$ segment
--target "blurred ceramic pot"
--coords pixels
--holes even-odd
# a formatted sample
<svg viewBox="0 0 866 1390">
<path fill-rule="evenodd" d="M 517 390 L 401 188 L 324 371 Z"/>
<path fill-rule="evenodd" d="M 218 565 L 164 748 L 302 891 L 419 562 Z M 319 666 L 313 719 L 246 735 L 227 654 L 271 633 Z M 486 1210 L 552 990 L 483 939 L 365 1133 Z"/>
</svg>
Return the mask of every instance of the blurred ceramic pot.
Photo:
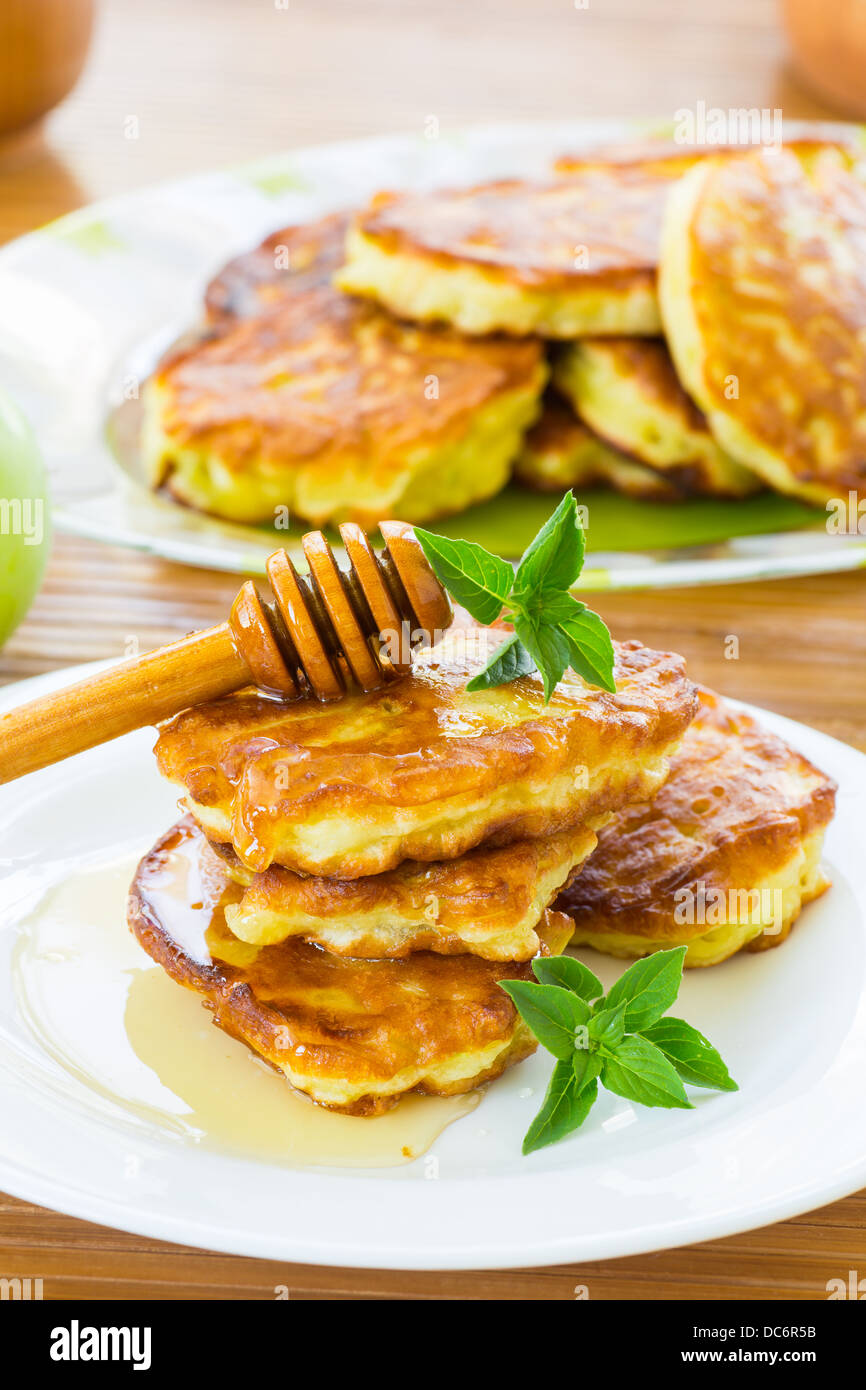
<svg viewBox="0 0 866 1390">
<path fill-rule="evenodd" d="M 0 140 L 21 136 L 69 93 L 79 76 L 86 58 L 93 26 L 94 0 L 0 0 Z"/>
<path fill-rule="evenodd" d="M 813 91 L 843 113 L 866 118 L 866 0 L 783 0 L 783 14 L 792 49 L 795 68 Z"/>
</svg>

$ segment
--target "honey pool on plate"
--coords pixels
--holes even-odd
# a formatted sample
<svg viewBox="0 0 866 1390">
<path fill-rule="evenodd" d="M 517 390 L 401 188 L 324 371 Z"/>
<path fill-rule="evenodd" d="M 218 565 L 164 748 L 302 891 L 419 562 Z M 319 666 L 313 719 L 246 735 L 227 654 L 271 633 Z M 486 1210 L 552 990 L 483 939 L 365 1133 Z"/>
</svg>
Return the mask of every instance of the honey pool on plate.
<svg viewBox="0 0 866 1390">
<path fill-rule="evenodd" d="M 472 1111 L 479 1104 L 479 1091 L 451 1098 L 408 1096 L 394 1110 L 375 1118 L 350 1117 L 321 1109 L 296 1093 L 249 1050 L 214 1027 L 198 998 L 169 979 L 160 967 L 153 966 L 127 930 L 124 903 L 137 860 L 135 855 L 79 871 L 48 891 L 23 925 L 13 961 L 18 1008 L 40 1044 L 57 1063 L 121 1108 L 174 1134 L 178 1140 L 236 1152 L 267 1163 L 380 1168 L 408 1163 L 424 1154 L 447 1125 Z"/>
</svg>

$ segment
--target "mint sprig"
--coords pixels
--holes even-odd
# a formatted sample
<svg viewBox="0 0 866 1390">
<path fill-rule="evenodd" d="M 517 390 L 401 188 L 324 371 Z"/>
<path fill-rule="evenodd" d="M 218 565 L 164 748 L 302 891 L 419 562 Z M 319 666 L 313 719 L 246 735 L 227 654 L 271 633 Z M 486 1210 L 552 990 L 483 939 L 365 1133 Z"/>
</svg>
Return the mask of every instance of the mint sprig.
<svg viewBox="0 0 866 1390">
<path fill-rule="evenodd" d="M 539 957 L 531 966 L 538 982 L 500 980 L 500 984 L 540 1043 L 557 1059 L 542 1107 L 523 1139 L 524 1155 L 569 1135 L 583 1123 L 597 1097 L 599 1082 L 608 1090 L 628 1100 L 650 1107 L 692 1108 L 684 1084 L 724 1091 L 738 1090 L 718 1052 L 701 1033 L 679 1018 L 663 1017 L 678 995 L 686 949 L 685 945 L 639 959 L 623 973 L 605 997 L 593 971 L 572 957 Z"/>
<path fill-rule="evenodd" d="M 513 624 L 514 633 L 467 684 L 469 692 L 501 685 L 535 669 L 541 674 L 546 704 L 566 669 L 570 667 L 589 683 L 615 694 L 613 644 L 604 621 L 569 592 L 584 566 L 585 540 L 574 495 L 569 491 L 525 551 L 515 571 L 512 566 L 477 543 L 450 538 L 415 527 L 415 534 L 429 563 L 443 585 L 477 622 L 489 625 L 502 615 Z"/>
</svg>

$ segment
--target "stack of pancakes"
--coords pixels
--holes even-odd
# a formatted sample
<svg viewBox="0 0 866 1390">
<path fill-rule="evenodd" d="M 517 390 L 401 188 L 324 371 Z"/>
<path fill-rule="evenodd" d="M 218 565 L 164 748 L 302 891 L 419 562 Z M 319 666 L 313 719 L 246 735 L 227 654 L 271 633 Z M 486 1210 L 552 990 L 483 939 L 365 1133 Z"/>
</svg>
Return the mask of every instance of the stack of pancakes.
<svg viewBox="0 0 866 1390">
<path fill-rule="evenodd" d="M 540 676 L 526 675 L 506 686 L 470 693 L 464 688 L 503 634 L 458 630 L 421 654 L 408 677 L 373 694 L 351 694 L 333 705 L 278 702 L 249 691 L 187 710 L 162 728 L 155 752 L 161 772 L 183 790 L 186 815 L 141 862 L 130 896 L 130 924 L 144 947 L 178 982 L 199 992 L 219 1026 L 239 1038 L 317 1103 L 353 1114 L 377 1114 L 409 1091 L 454 1095 L 493 1078 L 534 1049 L 535 1042 L 497 981 L 529 977 L 532 957 L 563 950 L 573 923 L 549 905 L 569 887 L 611 815 L 652 798 L 668 776 L 670 757 L 694 716 L 698 701 L 681 659 L 631 642 L 617 645 L 616 695 L 595 689 L 568 672 L 546 706 Z"/>
<path fill-rule="evenodd" d="M 550 182 L 502 181 L 455 191 L 379 195 L 361 212 L 282 229 L 225 267 L 207 289 L 205 329 L 163 361 L 144 391 L 143 453 L 153 482 L 191 506 L 235 521 L 274 521 L 282 512 L 317 524 L 350 519 L 365 525 L 392 514 L 414 523 L 454 513 L 496 494 L 512 476 L 538 490 L 601 485 L 658 502 L 702 494 L 736 499 L 767 485 L 814 503 L 866 493 L 866 164 L 862 148 L 837 127 L 825 133 L 793 131 L 783 148 L 689 147 L 658 140 L 558 160 Z"/>
<path fill-rule="evenodd" d="M 498 335 L 472 339 L 446 327 L 415 326 L 336 288 L 332 276 L 341 263 L 350 219 L 337 213 L 310 225 L 280 229 L 252 252 L 229 263 L 207 288 L 205 331 L 167 355 L 143 391 L 142 453 L 154 486 L 167 488 L 180 502 L 234 521 L 255 522 L 298 516 L 314 524 L 350 519 L 368 527 L 389 516 L 417 522 L 459 511 L 502 490 L 527 428 L 536 417 L 548 373 L 541 342 Z"/>
<path fill-rule="evenodd" d="M 549 341 L 551 384 L 541 419 L 528 434 L 516 463 L 516 477 L 533 487 L 553 489 L 604 482 L 632 495 L 670 500 L 696 494 L 739 498 L 765 485 L 820 505 L 832 499 L 866 496 L 866 167 L 862 143 L 838 127 L 827 133 L 794 130 L 781 148 L 689 147 L 659 140 L 559 160 L 551 182 L 503 181 L 451 192 L 380 195 L 354 220 L 338 284 L 418 323 L 442 322 L 469 334 L 539 335 Z"/>
</svg>

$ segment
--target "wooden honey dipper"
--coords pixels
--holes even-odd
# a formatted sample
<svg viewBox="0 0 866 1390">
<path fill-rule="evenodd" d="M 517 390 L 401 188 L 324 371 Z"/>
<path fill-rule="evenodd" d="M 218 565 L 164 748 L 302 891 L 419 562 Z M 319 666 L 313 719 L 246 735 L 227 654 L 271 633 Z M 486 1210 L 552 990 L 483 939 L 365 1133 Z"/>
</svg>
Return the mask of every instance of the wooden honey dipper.
<svg viewBox="0 0 866 1390">
<path fill-rule="evenodd" d="M 345 671 L 364 692 L 376 689 L 406 672 L 412 661 L 405 631 L 433 634 L 448 627 L 453 616 L 449 598 L 435 576 L 410 525 L 397 521 L 382 521 L 379 527 L 386 549 L 376 553 L 363 530 L 353 523 L 339 526 L 349 563 L 349 570 L 341 570 L 323 533 L 314 530 L 301 540 L 310 575 L 299 575 L 285 549 L 271 554 L 265 567 L 275 601 L 263 601 L 251 579 L 242 584 L 228 621 L 119 664 L 84 681 L 17 708 L 0 717 L 0 782 L 7 782 L 142 726 L 159 722 L 182 709 L 250 685 L 290 701 L 312 695 L 325 702 L 346 694 Z"/>
</svg>

